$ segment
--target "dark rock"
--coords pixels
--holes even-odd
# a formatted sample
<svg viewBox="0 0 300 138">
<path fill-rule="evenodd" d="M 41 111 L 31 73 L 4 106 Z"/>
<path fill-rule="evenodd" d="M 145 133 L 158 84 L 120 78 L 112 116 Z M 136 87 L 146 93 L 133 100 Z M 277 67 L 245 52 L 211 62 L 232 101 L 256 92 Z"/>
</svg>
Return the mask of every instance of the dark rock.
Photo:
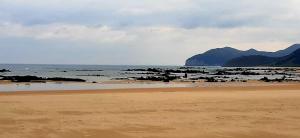
<svg viewBox="0 0 300 138">
<path fill-rule="evenodd" d="M 74 70 L 76 71 L 80 71 L 84 72 L 87 71 L 91 72 L 98 71 L 104 71 L 102 70 Z"/>
<path fill-rule="evenodd" d="M 270 79 L 266 77 L 265 77 L 259 80 L 266 82 L 281 82 L 286 80 L 286 76 L 281 77 L 283 78 Z"/>
<path fill-rule="evenodd" d="M 227 72 L 227 71 L 220 70 L 216 73 L 212 75 L 236 75 L 236 73 Z"/>
<path fill-rule="evenodd" d="M 259 75 L 261 74 L 254 72 L 244 71 L 240 74 L 243 75 Z"/>
<path fill-rule="evenodd" d="M 142 71 L 147 72 L 145 71 L 152 72 L 162 72 L 162 70 L 161 69 L 153 68 L 150 68 L 146 69 L 128 69 L 123 71 Z"/>
<path fill-rule="evenodd" d="M 62 81 L 77 82 L 85 82 L 87 81 L 82 79 L 76 78 L 65 78 L 59 77 L 56 77 L 52 78 L 44 78 L 45 80 L 54 81 Z"/>
<path fill-rule="evenodd" d="M 180 78 L 177 76 L 170 75 L 169 73 L 166 73 L 159 76 L 154 76 L 140 77 L 135 79 L 138 80 L 143 80 L 158 81 L 169 82 Z"/>
<path fill-rule="evenodd" d="M 213 77 L 207 77 L 206 80 L 206 82 L 218 82 L 218 80 L 217 80 Z"/>
<path fill-rule="evenodd" d="M 12 72 L 9 70 L 5 69 L 1 69 L 0 72 L 4 73 L 5 72 Z"/>
<path fill-rule="evenodd" d="M 172 73 L 187 73 L 194 74 L 199 73 L 203 74 L 207 74 L 210 72 L 206 72 L 203 70 L 189 70 L 191 69 L 183 70 L 177 70 L 167 69 L 169 70 L 165 70 L 165 72 Z"/>
<path fill-rule="evenodd" d="M 63 78 L 59 77 L 51 78 L 45 78 L 34 76 L 0 76 L 3 78 L 0 80 L 9 80 L 13 82 L 31 82 L 46 81 L 64 81 L 79 82 L 85 82 L 85 80 L 76 78 Z"/>
</svg>

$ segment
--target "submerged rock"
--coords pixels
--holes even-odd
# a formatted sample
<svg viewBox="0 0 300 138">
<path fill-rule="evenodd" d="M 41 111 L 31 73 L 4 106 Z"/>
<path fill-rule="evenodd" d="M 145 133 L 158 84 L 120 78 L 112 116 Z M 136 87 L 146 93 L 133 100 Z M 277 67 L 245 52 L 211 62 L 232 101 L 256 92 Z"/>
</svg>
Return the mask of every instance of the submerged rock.
<svg viewBox="0 0 300 138">
<path fill-rule="evenodd" d="M 0 72 L 12 72 L 9 70 L 5 69 L 1 69 Z"/>
<path fill-rule="evenodd" d="M 46 78 L 34 76 L 0 76 L 3 78 L 0 80 L 9 80 L 13 82 L 33 82 L 50 81 L 60 81 L 77 82 L 85 82 L 87 81 L 82 79 L 76 78 L 64 78 L 58 77 L 50 78 Z"/>
</svg>

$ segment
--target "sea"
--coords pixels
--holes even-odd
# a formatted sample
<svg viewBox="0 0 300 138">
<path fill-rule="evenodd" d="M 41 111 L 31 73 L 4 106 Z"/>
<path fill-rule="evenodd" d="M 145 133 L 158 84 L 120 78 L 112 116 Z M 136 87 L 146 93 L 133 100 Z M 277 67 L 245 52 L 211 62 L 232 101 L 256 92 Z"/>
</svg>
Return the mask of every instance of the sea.
<svg viewBox="0 0 300 138">
<path fill-rule="evenodd" d="M 0 76 L 33 76 L 50 78 L 54 77 L 71 78 L 78 78 L 83 79 L 87 81 L 87 83 L 62 83 L 58 82 L 36 83 L 20 83 L 4 84 L 0 84 L 0 92 L 21 91 L 30 91 L 53 90 L 87 90 L 104 89 L 139 88 L 153 88 L 176 87 L 187 87 L 187 84 L 163 83 L 159 82 L 143 83 L 132 83 L 128 84 L 120 83 L 105 83 L 108 81 L 120 80 L 130 78 L 145 76 L 148 74 L 144 74 L 136 72 L 135 73 L 126 71 L 132 69 L 146 69 L 150 68 L 171 69 L 175 69 L 181 66 L 147 66 L 125 65 L 60 65 L 38 64 L 0 64 L 0 69 L 6 69 L 12 71 L 10 72 L 0 73 Z"/>
<path fill-rule="evenodd" d="M 69 65 L 27 64 L 0 64 L 0 69 L 6 69 L 12 72 L 0 72 L 0 79 L 2 75 L 3 76 L 27 76 L 27 75 L 40 77 L 51 78 L 55 77 L 70 78 L 78 78 L 83 79 L 87 81 L 86 83 L 64 83 L 58 82 L 36 83 L 16 83 L 0 84 L 0 92 L 27 91 L 33 91 L 56 90 L 84 90 L 107 89 L 137 88 L 154 88 L 177 87 L 192 87 L 192 84 L 184 83 L 176 83 L 168 82 L 170 83 L 156 82 L 130 83 L 108 83 L 106 82 L 133 78 L 140 77 L 144 77 L 152 75 L 142 71 L 129 71 L 135 69 L 140 69 L 157 68 L 165 70 L 168 69 L 178 70 L 187 67 L 179 66 L 151 66 L 147 65 L 143 66 L 131 65 Z M 235 78 L 242 80 L 257 80 L 263 77 L 267 77 L 271 79 L 284 77 L 282 75 L 271 74 L 269 75 L 249 75 L 245 76 L 237 75 L 222 76 L 229 80 Z M 203 70 L 211 73 L 207 74 L 190 74 L 188 78 L 207 77 L 212 77 L 215 71 L 225 69 L 222 67 L 188 67 L 194 70 Z M 294 79 L 300 79 L 300 75 L 296 73 Z M 265 71 L 267 70 L 253 70 L 253 72 L 258 72 Z M 179 73 L 175 76 L 183 76 L 186 74 Z"/>
</svg>

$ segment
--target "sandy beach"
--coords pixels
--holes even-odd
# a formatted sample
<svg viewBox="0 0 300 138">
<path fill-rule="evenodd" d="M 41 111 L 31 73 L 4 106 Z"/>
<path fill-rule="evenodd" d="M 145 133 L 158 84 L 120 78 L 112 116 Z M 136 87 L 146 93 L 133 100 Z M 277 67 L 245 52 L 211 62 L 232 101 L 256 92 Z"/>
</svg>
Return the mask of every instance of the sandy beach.
<svg viewBox="0 0 300 138">
<path fill-rule="evenodd" d="M 279 84 L 250 86 L 233 86 L 186 88 L 171 88 L 137 89 L 97 90 L 30 92 L 18 92 L 0 93 L 0 137 L 3 138 L 268 138 L 300 138 L 300 86 L 298 83 L 286 84 Z"/>
<path fill-rule="evenodd" d="M 123 0 L 0 0 L 0 138 L 300 138 L 300 0 Z"/>
</svg>

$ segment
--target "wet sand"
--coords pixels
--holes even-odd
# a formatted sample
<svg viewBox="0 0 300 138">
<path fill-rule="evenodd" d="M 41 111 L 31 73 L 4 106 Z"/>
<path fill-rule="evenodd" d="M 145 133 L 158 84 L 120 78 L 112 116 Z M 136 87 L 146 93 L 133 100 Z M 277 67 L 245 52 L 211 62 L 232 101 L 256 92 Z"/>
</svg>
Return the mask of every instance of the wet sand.
<svg viewBox="0 0 300 138">
<path fill-rule="evenodd" d="M 0 93 L 0 137 L 3 138 L 203 138 L 300 138 L 300 86 L 298 82 L 291 84 L 280 84 L 249 86 L 230 86 L 189 88 L 133 89 L 105 90 L 73 91 L 22 92 L 8 93 Z"/>
</svg>

